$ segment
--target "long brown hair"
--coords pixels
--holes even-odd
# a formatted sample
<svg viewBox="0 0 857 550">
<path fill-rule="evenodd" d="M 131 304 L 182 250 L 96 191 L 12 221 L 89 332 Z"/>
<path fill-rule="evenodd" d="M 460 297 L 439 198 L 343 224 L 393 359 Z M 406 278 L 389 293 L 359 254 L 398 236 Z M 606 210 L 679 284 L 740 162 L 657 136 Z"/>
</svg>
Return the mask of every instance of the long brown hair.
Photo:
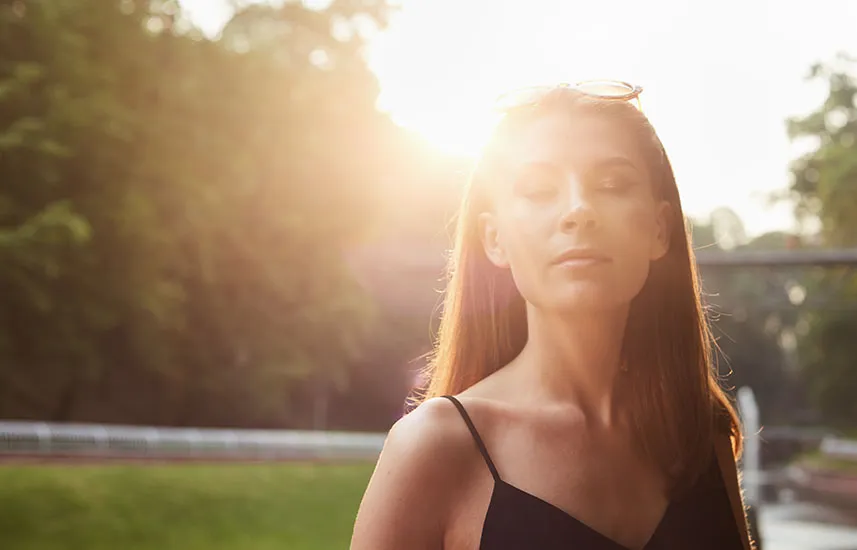
<svg viewBox="0 0 857 550">
<path fill-rule="evenodd" d="M 657 195 L 668 202 L 675 217 L 671 225 L 668 253 L 653 263 L 643 288 L 632 302 L 624 336 L 622 355 L 629 365 L 629 405 L 639 448 L 670 477 L 673 493 L 684 490 L 708 464 L 716 432 L 725 429 L 731 433 L 736 454 L 740 453 L 741 435 L 737 415 L 721 388 L 713 364 L 713 340 L 703 307 L 697 271 L 672 167 L 661 142 L 648 120 L 641 112 L 625 102 L 597 100 L 560 87 L 538 104 L 507 111 L 473 172 L 458 215 L 455 240 L 448 266 L 448 281 L 437 340 L 427 371 L 430 381 L 422 398 L 459 393 L 507 364 L 521 352 L 527 340 L 526 305 L 508 270 L 499 269 L 487 259 L 479 236 L 478 215 L 490 207 L 488 188 L 501 141 L 544 114 L 587 114 L 611 118 L 633 134 L 646 160 Z"/>
</svg>

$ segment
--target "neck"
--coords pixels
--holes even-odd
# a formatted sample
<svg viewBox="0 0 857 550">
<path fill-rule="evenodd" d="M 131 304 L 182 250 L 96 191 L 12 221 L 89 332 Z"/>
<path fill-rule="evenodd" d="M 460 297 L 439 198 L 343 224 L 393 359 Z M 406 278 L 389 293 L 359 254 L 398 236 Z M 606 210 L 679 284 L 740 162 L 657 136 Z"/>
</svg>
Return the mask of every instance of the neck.
<svg viewBox="0 0 857 550">
<path fill-rule="evenodd" d="M 543 399 L 574 405 L 588 419 L 596 420 L 606 425 L 614 424 L 616 416 L 616 380 L 621 370 L 621 349 L 628 312 L 627 308 L 605 311 L 589 311 L 577 314 L 538 310 L 528 303 L 528 341 L 519 358 L 534 385 L 534 389 Z"/>
</svg>

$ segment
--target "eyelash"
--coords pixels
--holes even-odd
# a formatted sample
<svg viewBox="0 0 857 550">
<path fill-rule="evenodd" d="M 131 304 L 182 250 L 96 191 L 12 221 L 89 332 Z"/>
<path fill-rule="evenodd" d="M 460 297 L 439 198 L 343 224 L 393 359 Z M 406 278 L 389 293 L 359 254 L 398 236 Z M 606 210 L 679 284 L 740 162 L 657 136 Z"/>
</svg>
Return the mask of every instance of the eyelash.
<svg viewBox="0 0 857 550">
<path fill-rule="evenodd" d="M 522 196 L 531 201 L 540 202 L 552 200 L 556 194 L 556 187 L 552 185 L 537 184 L 530 186 L 522 191 Z"/>
<path fill-rule="evenodd" d="M 608 176 L 600 179 L 602 183 L 606 181 L 611 182 L 606 185 L 600 185 L 599 188 L 608 190 L 613 191 L 624 191 L 628 189 L 633 183 L 626 177 L 618 176 Z"/>
<path fill-rule="evenodd" d="M 627 177 L 615 175 L 608 175 L 598 178 L 597 184 L 592 187 L 597 190 L 618 194 L 626 191 L 634 184 Z M 553 197 L 556 191 L 556 186 L 552 183 L 545 183 L 541 181 L 525 182 L 522 194 L 526 197 L 535 200 L 544 200 Z"/>
</svg>

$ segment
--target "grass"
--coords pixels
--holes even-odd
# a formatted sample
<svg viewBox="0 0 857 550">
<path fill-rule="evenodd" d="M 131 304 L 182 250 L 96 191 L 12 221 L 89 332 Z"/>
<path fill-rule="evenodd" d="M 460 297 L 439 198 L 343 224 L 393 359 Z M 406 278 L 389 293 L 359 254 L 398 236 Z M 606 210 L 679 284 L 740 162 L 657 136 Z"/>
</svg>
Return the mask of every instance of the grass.
<svg viewBox="0 0 857 550">
<path fill-rule="evenodd" d="M 857 461 L 833 458 L 822 455 L 819 451 L 815 451 L 806 454 L 798 458 L 795 462 L 796 465 L 803 466 L 808 468 L 842 474 L 857 476 Z"/>
<path fill-rule="evenodd" d="M 139 466 L 134 465 L 66 466 L 13 465 L 0 467 L 0 548 L 22 550 L 84 549 L 89 550 L 226 550 L 332 550 L 348 547 L 355 514 L 372 469 L 372 465 L 274 464 L 243 464 L 205 465 L 170 464 Z"/>
</svg>

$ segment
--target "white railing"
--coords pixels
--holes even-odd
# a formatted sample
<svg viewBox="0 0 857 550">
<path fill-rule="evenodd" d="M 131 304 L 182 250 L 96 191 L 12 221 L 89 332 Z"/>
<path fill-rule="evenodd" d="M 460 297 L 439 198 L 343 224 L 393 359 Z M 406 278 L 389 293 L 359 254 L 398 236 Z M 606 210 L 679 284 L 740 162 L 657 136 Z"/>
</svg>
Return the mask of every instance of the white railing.
<svg viewBox="0 0 857 550">
<path fill-rule="evenodd" d="M 140 458 L 222 458 L 276 460 L 287 459 L 376 460 L 387 434 L 370 433 L 272 430 L 172 428 L 89 424 L 67 424 L 18 421 L 0 421 L 0 456 L 20 455 L 27 456 L 88 456 Z M 822 439 L 819 449 L 822 454 L 834 458 L 857 460 L 857 441 L 828 436 Z M 753 484 L 761 481 L 757 445 L 758 430 L 749 428 L 743 465 L 745 480 Z M 755 428 L 755 422 L 748 410 L 749 399 L 745 396 L 741 407 L 745 424 L 749 420 L 750 428 Z"/>
<path fill-rule="evenodd" d="M 833 437 L 826 437 L 821 441 L 820 450 L 823 455 L 833 458 L 857 461 L 857 440 L 840 439 Z"/>
<path fill-rule="evenodd" d="M 173 428 L 85 424 L 56 424 L 16 421 L 0 421 L 0 455 L 73 456 L 147 458 L 218 458 L 284 460 L 290 459 L 373 460 L 377 458 L 386 434 L 306 431 Z"/>
</svg>

